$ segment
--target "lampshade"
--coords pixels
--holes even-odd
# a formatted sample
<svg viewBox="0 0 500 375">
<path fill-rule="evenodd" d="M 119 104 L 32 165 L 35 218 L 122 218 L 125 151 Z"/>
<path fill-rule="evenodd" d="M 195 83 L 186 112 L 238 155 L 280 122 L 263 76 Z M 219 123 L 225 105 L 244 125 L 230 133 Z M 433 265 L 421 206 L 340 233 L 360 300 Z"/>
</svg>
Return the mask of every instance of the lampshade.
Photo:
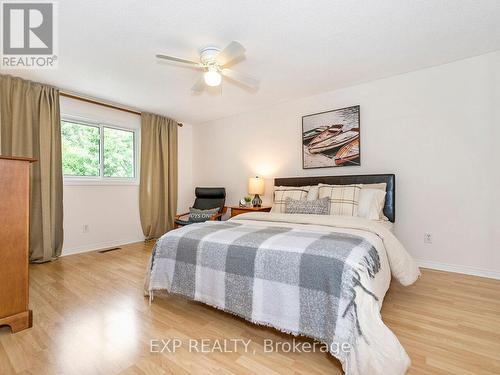
<svg viewBox="0 0 500 375">
<path fill-rule="evenodd" d="M 263 179 L 259 177 L 251 177 L 253 178 L 249 178 L 248 191 L 249 194 L 254 194 L 263 195 L 264 193 L 264 179 Z"/>
</svg>

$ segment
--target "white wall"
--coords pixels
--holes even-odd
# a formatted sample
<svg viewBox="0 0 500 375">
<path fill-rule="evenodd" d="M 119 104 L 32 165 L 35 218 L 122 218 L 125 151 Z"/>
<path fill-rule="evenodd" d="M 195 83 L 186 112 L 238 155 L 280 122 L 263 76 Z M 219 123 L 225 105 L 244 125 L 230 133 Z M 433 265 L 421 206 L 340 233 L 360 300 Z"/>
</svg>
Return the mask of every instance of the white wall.
<svg viewBox="0 0 500 375">
<path fill-rule="evenodd" d="M 193 146 L 192 142 L 193 134 L 193 128 L 190 124 L 183 123 L 183 126 L 178 131 L 178 202 L 177 213 L 183 213 L 188 212 L 194 201 L 193 174 Z"/>
<path fill-rule="evenodd" d="M 396 173 L 396 233 L 411 254 L 423 264 L 434 267 L 500 277 L 500 207 L 498 195 L 500 153 L 500 52 L 477 57 L 280 104 L 274 107 L 202 124 L 194 128 L 194 185 L 221 185 L 227 188 L 229 204 L 237 202 L 247 191 L 248 176 L 261 175 L 267 179 L 265 201 L 271 202 L 272 178 L 280 177 L 347 174 Z M 308 114 L 359 104 L 361 108 L 361 128 L 362 166 L 303 170 L 301 156 L 301 116 Z M 433 244 L 423 244 L 424 231 L 433 234 Z"/>
<path fill-rule="evenodd" d="M 101 185 L 93 184 L 78 185 L 65 181 L 64 190 L 64 238 L 63 255 L 139 241 L 144 239 L 141 227 L 139 213 L 139 188 L 138 183 L 133 185 Z M 140 129 L 140 120 L 139 116 L 67 98 L 61 97 L 61 114 L 73 116 L 132 129 Z M 192 128 L 188 123 L 179 129 L 179 195 L 178 204 L 180 208 L 185 208 L 188 204 L 188 190 L 192 190 L 192 162 L 191 157 L 185 158 L 181 156 L 185 153 L 192 155 Z M 85 234 L 82 229 L 85 224 L 89 226 L 89 231 Z"/>
</svg>

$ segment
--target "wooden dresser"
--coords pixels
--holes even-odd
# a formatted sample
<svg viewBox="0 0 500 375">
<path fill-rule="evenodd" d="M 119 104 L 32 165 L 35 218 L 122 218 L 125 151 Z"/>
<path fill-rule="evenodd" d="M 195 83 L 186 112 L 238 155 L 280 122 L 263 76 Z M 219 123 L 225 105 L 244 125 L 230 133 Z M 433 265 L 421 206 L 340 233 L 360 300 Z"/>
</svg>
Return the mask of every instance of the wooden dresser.
<svg viewBox="0 0 500 375">
<path fill-rule="evenodd" d="M 5 156 L 0 156 L 0 297 L 0 326 L 7 325 L 11 327 L 12 332 L 17 332 L 32 326 L 32 313 L 29 309 L 28 289 L 29 223 L 30 164 L 35 159 Z"/>
</svg>

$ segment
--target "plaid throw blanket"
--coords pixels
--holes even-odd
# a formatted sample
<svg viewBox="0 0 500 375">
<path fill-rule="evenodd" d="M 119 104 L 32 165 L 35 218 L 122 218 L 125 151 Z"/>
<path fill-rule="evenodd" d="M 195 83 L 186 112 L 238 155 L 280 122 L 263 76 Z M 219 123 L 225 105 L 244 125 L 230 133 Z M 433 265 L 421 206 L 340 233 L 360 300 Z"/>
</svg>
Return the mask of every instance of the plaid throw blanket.
<svg viewBox="0 0 500 375">
<path fill-rule="evenodd" d="M 364 335 L 357 320 L 356 293 L 365 293 L 372 298 L 377 298 L 360 283 L 360 273 L 365 273 L 373 278 L 380 268 L 379 256 L 375 248 L 363 238 L 354 235 L 298 229 L 261 224 L 245 225 L 235 222 L 208 222 L 201 224 L 194 224 L 168 233 L 158 240 L 152 255 L 149 284 L 150 297 L 154 290 L 163 290 L 211 305 L 242 317 L 257 324 L 267 325 L 295 335 L 304 335 L 320 341 L 331 347 L 348 343 L 355 350 L 357 340 Z M 344 362 L 348 357 L 346 352 L 331 353 Z"/>
</svg>

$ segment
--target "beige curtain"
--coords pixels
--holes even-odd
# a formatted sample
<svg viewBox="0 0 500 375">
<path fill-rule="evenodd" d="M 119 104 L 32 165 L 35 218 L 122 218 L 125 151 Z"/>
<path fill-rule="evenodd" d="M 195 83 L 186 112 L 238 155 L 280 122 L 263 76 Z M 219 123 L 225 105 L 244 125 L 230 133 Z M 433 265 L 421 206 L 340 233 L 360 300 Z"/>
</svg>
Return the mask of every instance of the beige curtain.
<svg viewBox="0 0 500 375">
<path fill-rule="evenodd" d="M 147 239 L 157 238 L 173 228 L 177 205 L 177 182 L 178 178 L 177 161 L 177 137 L 178 125 L 174 120 L 154 114 L 142 113 L 141 118 L 141 155 L 140 178 L 140 215 L 143 232 Z"/>
<path fill-rule="evenodd" d="M 59 92 L 55 88 L 5 75 L 0 75 L 0 153 L 5 155 L 23 156 L 37 158 L 37 162 L 32 164 L 30 196 L 30 261 L 37 262 L 47 261 L 60 255 L 63 242 L 63 185 L 62 172 Z"/>
</svg>

